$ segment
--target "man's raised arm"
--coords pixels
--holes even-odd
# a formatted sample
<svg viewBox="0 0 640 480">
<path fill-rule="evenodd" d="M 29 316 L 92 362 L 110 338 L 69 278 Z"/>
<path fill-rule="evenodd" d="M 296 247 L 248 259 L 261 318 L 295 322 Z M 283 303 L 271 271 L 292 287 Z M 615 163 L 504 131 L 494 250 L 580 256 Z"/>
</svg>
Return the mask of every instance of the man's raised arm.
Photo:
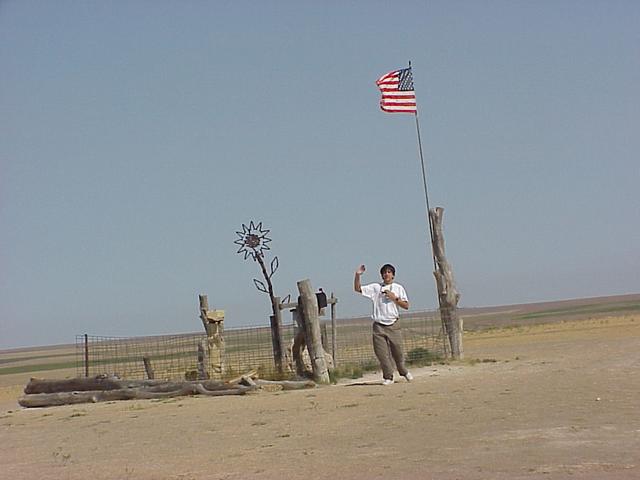
<svg viewBox="0 0 640 480">
<path fill-rule="evenodd" d="M 361 276 L 364 272 L 366 270 L 365 265 L 360 265 L 356 271 L 355 270 L 354 281 L 354 290 L 359 293 L 361 293 L 361 283 L 360 278 Z"/>
</svg>

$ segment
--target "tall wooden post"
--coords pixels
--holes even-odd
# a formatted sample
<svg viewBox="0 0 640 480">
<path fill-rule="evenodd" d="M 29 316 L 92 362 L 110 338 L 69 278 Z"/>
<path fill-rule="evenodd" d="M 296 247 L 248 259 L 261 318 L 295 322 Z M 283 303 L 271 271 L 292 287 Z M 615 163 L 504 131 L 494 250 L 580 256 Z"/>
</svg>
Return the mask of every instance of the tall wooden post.
<svg viewBox="0 0 640 480">
<path fill-rule="evenodd" d="M 295 366 L 296 374 L 301 377 L 305 376 L 305 365 L 303 359 L 302 352 L 306 345 L 305 340 L 305 333 L 304 316 L 301 315 L 302 307 L 300 306 L 301 302 L 298 302 L 297 308 L 292 311 L 293 318 L 295 323 L 294 330 L 294 341 L 292 347 L 292 358 Z"/>
<path fill-rule="evenodd" d="M 224 312 L 220 310 L 209 310 L 208 298 L 207 295 L 199 295 L 200 316 L 207 335 L 207 354 L 209 362 L 209 376 L 213 379 L 220 379 L 224 372 L 224 339 L 223 335 L 224 325 Z"/>
<path fill-rule="evenodd" d="M 436 265 L 436 270 L 434 273 L 438 294 L 441 318 L 446 331 L 445 334 L 447 336 L 451 350 L 451 354 L 454 359 L 460 359 L 464 357 L 462 336 L 463 332 L 462 320 L 458 315 L 457 306 L 460 296 L 456 288 L 452 269 L 447 260 L 445 254 L 445 245 L 443 231 L 442 220 L 444 209 L 439 207 L 429 210 L 429 216 L 433 232 L 432 244 Z"/>
<path fill-rule="evenodd" d="M 85 377 L 89 378 L 89 353 L 88 338 L 88 334 L 84 334 L 84 363 Z"/>
<path fill-rule="evenodd" d="M 333 369 L 337 368 L 337 336 L 336 313 L 335 309 L 336 307 L 337 300 L 332 291 L 329 302 L 330 304 L 331 319 L 332 333 L 332 351 Z"/>
<path fill-rule="evenodd" d="M 304 318 L 305 333 L 307 346 L 312 366 L 314 381 L 320 384 L 328 384 L 330 381 L 325 357 L 325 353 L 322 345 L 320 324 L 318 313 L 318 305 L 317 298 L 311 287 L 310 281 L 307 279 L 297 282 L 297 286 L 300 293 L 300 303 L 302 303 L 302 314 Z"/>
<path fill-rule="evenodd" d="M 271 277 L 267 272 L 262 255 L 255 255 L 254 257 L 260 266 L 264 277 L 267 283 L 267 292 L 269 295 L 272 308 L 272 314 L 270 318 L 274 359 L 277 372 L 281 374 L 284 372 L 284 368 L 285 360 L 282 335 L 282 325 L 279 304 L 280 306 L 279 297 L 275 297 Z"/>
<path fill-rule="evenodd" d="M 197 346 L 197 380 L 208 380 L 210 377 L 205 364 L 205 359 L 206 357 L 205 352 L 205 348 L 203 344 L 205 342 L 199 342 Z"/>
<path fill-rule="evenodd" d="M 286 363 L 284 344 L 282 336 L 282 316 L 280 306 L 280 297 L 275 297 L 274 295 L 272 303 L 273 307 L 273 315 L 270 316 L 270 322 L 272 337 L 272 345 L 276 370 L 280 374 L 284 374 L 284 367 Z"/>
<path fill-rule="evenodd" d="M 150 358 L 146 357 L 143 357 L 143 362 L 146 374 L 148 379 L 152 380 L 155 379 L 155 376 L 150 359 Z"/>
</svg>

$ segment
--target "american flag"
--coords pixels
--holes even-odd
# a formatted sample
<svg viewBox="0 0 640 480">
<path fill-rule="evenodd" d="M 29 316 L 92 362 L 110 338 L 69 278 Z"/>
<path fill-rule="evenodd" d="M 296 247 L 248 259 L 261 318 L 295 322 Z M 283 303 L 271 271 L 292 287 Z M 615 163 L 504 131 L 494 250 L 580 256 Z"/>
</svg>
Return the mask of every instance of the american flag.
<svg viewBox="0 0 640 480">
<path fill-rule="evenodd" d="M 380 102 L 380 106 L 383 111 L 391 113 L 417 113 L 417 107 L 411 68 L 396 70 L 388 73 L 379 78 L 376 83 L 382 94 L 382 98 Z"/>
</svg>

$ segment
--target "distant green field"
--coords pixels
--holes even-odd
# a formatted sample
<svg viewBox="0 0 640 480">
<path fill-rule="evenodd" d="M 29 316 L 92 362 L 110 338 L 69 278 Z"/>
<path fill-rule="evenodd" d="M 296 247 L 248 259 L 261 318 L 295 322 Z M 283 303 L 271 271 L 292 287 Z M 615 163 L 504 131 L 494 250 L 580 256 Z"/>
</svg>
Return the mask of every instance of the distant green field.
<svg viewBox="0 0 640 480">
<path fill-rule="evenodd" d="M 0 368 L 0 375 L 14 374 L 19 373 L 26 373 L 30 372 L 74 368 L 78 365 L 74 359 L 66 362 L 56 362 Z M 190 357 L 196 357 L 196 351 L 185 351 L 181 352 L 174 352 L 170 354 L 162 355 L 149 355 L 149 360 L 163 360 Z M 116 359 L 98 360 L 91 360 L 91 365 L 96 365 L 112 363 L 125 363 L 141 361 L 141 357 L 121 357 Z M 30 360 L 36 358 L 47 358 L 47 355 L 38 357 L 22 358 L 22 361 Z M 69 354 L 60 356 L 70 357 Z"/>
<path fill-rule="evenodd" d="M 74 354 L 65 353 L 60 354 L 40 355 L 29 356 L 27 357 L 24 356 L 22 357 L 0 358 L 0 365 L 25 361 L 37 360 L 53 358 L 62 357 L 68 357 Z"/>
<path fill-rule="evenodd" d="M 76 368 L 76 361 L 69 361 L 67 362 L 61 362 L 51 363 L 32 365 L 25 365 L 21 366 L 9 367 L 0 368 L 0 375 L 5 375 L 21 373 L 25 373 L 39 371 L 56 370 L 63 369 Z"/>
<path fill-rule="evenodd" d="M 623 302 L 625 303 L 613 304 L 607 303 L 578 306 L 556 309 L 552 309 L 521 315 L 517 318 L 524 319 L 531 319 L 547 317 L 582 315 L 604 314 L 609 313 L 613 314 L 626 312 L 631 313 L 640 313 L 640 302 Z"/>
</svg>

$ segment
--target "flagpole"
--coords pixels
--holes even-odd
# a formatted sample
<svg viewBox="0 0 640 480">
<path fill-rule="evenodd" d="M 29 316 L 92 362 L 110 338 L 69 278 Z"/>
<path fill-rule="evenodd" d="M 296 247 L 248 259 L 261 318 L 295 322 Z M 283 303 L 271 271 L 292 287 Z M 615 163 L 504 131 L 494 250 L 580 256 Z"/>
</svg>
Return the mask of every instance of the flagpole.
<svg viewBox="0 0 640 480">
<path fill-rule="evenodd" d="M 434 275 L 438 270 L 435 256 L 433 228 L 430 216 L 430 209 L 428 193 L 426 170 L 423 153 L 420 131 L 417 104 L 417 97 L 416 100 L 416 108 L 415 115 L 417 135 L 420 159 L 421 163 L 422 176 L 425 198 L 427 219 L 429 230 L 431 253 L 434 271 Z M 437 296 L 439 308 L 441 312 L 441 319 L 445 339 L 447 334 L 447 330 L 444 318 L 442 318 L 442 301 L 439 290 L 438 291 Z M 444 339 L 443 344 L 445 354 L 447 354 L 447 343 Z M 411 68 L 411 63 L 409 60 L 409 68 Z M 436 289 L 437 287 L 437 278 L 436 280 Z"/>
<path fill-rule="evenodd" d="M 421 166 L 423 184 L 426 207 L 426 214 L 429 230 L 429 234 L 432 257 L 435 272 L 437 269 L 433 246 L 433 231 L 429 213 L 430 209 L 428 191 L 426 176 L 426 170 L 423 153 L 417 108 L 416 107 L 415 117 L 418 143 Z M 409 67 L 411 70 L 411 63 L 409 60 Z"/>
</svg>

